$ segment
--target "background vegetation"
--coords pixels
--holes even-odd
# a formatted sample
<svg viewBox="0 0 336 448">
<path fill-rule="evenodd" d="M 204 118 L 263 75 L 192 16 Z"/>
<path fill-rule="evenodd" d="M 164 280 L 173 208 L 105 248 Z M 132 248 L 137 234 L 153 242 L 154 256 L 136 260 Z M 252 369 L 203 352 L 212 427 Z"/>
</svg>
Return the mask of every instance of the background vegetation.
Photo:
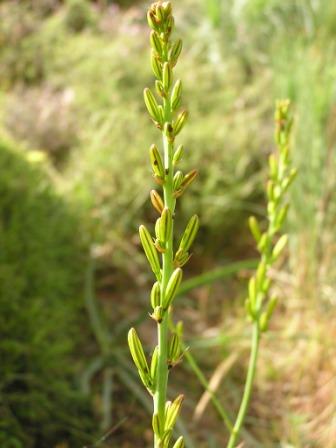
<svg viewBox="0 0 336 448">
<path fill-rule="evenodd" d="M 147 195 L 152 184 L 147 156 L 148 146 L 155 138 L 142 102 L 142 87 L 151 83 L 145 13 L 148 4 L 138 1 L 33 0 L 22 2 L 9 0 L 0 2 L 0 440 L 2 448 L 100 447 L 145 447 L 150 445 L 148 404 L 132 367 L 125 342 L 130 323 L 145 321 L 149 276 L 136 231 L 140 222 L 154 222 Z M 288 225 L 292 241 L 285 261 L 275 273 L 282 304 L 263 343 L 257 384 L 243 436 L 247 447 L 335 448 L 336 433 L 335 264 L 336 105 L 336 4 L 331 0 L 185 0 L 175 4 L 177 23 L 185 45 L 178 71 L 185 85 L 185 98 L 192 117 L 184 132 L 188 164 L 200 168 L 200 176 L 179 211 L 181 228 L 192 213 L 199 213 L 202 225 L 189 273 L 200 276 L 207 270 L 221 269 L 220 281 L 210 282 L 184 293 L 177 310 L 186 322 L 186 340 L 207 378 L 216 385 L 221 401 L 232 413 L 238 404 L 247 359 L 249 334 L 243 311 L 245 280 L 255 254 L 245 221 L 251 212 L 263 215 L 263 192 L 267 155 L 273 147 L 273 108 L 276 97 L 291 97 L 295 111 L 294 163 L 300 169 L 292 197 L 293 204 Z M 187 361 L 176 369 L 174 388 L 187 394 L 181 424 L 189 447 L 223 447 L 223 427 Z M 152 341 L 154 327 L 147 323 L 141 327 L 144 340 Z"/>
</svg>

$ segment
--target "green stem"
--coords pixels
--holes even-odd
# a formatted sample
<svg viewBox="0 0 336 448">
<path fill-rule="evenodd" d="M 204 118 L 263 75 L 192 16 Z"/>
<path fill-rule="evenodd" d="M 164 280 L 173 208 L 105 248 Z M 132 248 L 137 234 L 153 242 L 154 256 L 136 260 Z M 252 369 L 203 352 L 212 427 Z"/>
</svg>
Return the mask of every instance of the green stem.
<svg viewBox="0 0 336 448">
<path fill-rule="evenodd" d="M 246 415 L 249 404 L 256 371 L 257 360 L 258 356 L 260 337 L 260 331 L 258 322 L 255 322 L 253 326 L 252 343 L 250 358 L 249 363 L 245 385 L 243 396 L 237 417 L 228 443 L 226 448 L 235 448 L 235 444 L 237 440 Z"/>
<path fill-rule="evenodd" d="M 167 399 L 168 367 L 168 310 L 164 315 L 162 322 L 158 324 L 158 356 L 157 379 L 156 390 L 154 396 L 154 412 L 159 415 L 160 422 L 164 422 L 165 407 Z M 173 195 L 173 165 L 172 161 L 173 155 L 173 144 L 169 142 L 167 136 L 163 135 L 164 161 L 165 173 L 166 173 L 163 187 L 164 201 L 164 206 L 170 209 L 172 216 L 174 216 L 175 204 L 176 201 Z M 161 296 L 164 297 L 167 285 L 173 270 L 173 227 L 171 233 L 166 245 L 166 249 L 162 256 L 162 271 Z M 171 105 L 168 99 L 164 101 L 164 108 L 165 122 L 170 122 L 171 118 Z M 160 448 L 160 439 L 155 435 L 154 444 L 154 448 Z"/>
</svg>

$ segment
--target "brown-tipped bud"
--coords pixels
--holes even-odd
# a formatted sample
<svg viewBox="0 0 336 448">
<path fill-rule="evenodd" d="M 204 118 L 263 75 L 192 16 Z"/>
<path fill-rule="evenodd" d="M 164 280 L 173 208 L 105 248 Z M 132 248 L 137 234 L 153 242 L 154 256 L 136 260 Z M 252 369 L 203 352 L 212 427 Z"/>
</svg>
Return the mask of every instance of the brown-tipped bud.
<svg viewBox="0 0 336 448">
<path fill-rule="evenodd" d="M 157 238 L 154 243 L 155 246 L 158 252 L 162 254 L 166 252 L 166 250 L 164 242 L 160 241 L 161 240 Z"/>
<path fill-rule="evenodd" d="M 162 46 L 161 41 L 159 35 L 155 31 L 151 31 L 150 38 L 150 43 L 152 47 L 152 48 L 157 54 L 157 55 L 161 56 L 162 52 Z"/>
<path fill-rule="evenodd" d="M 153 29 L 154 30 L 158 30 L 158 25 L 154 12 L 151 10 L 150 9 L 147 13 L 147 20 L 149 27 Z"/>
<path fill-rule="evenodd" d="M 158 212 L 160 214 L 161 214 L 164 208 L 163 200 L 162 199 L 159 193 L 155 190 L 151 190 L 150 194 L 150 198 L 153 206 Z"/>
<path fill-rule="evenodd" d="M 175 136 L 179 134 L 184 126 L 187 120 L 188 116 L 188 112 L 185 110 L 179 114 L 176 120 L 173 125 L 174 131 Z"/>
<path fill-rule="evenodd" d="M 166 61 L 163 65 L 162 72 L 162 79 L 164 88 L 166 92 L 168 92 L 170 88 L 172 83 L 173 75 L 172 70 L 169 63 L 167 62 Z"/>
<path fill-rule="evenodd" d="M 174 258 L 174 267 L 183 267 L 189 260 L 191 256 L 188 252 L 185 252 L 181 249 L 179 249 L 176 253 L 175 257 Z"/>
<path fill-rule="evenodd" d="M 198 175 L 198 171 L 194 169 L 195 170 L 190 171 L 189 173 L 185 175 L 184 179 L 181 185 L 181 188 L 185 189 L 186 188 L 192 183 L 197 176 Z"/>
<path fill-rule="evenodd" d="M 152 144 L 150 148 L 150 160 L 154 175 L 163 180 L 165 175 L 162 159 L 159 151 L 156 145 Z"/>
</svg>

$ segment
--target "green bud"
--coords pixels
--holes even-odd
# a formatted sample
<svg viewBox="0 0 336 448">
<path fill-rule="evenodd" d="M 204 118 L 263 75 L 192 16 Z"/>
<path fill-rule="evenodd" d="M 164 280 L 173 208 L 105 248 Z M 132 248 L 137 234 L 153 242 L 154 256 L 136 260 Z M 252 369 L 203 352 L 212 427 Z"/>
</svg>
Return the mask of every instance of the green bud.
<svg viewBox="0 0 336 448">
<path fill-rule="evenodd" d="M 177 292 L 179 287 L 182 280 L 183 273 L 182 269 L 178 268 L 176 269 L 175 269 L 171 276 L 169 280 L 166 288 L 165 295 L 162 305 L 165 310 L 170 306 Z"/>
<path fill-rule="evenodd" d="M 162 48 L 161 41 L 158 35 L 155 31 L 151 31 L 150 38 L 150 43 L 153 49 L 154 50 L 155 50 L 157 54 L 161 56 L 162 52 Z"/>
<path fill-rule="evenodd" d="M 161 119 L 159 110 L 158 105 L 154 96 L 150 89 L 146 88 L 145 90 L 144 88 L 144 100 L 148 111 L 151 117 L 156 121 L 160 123 Z"/>
<path fill-rule="evenodd" d="M 184 441 L 183 436 L 180 436 L 173 446 L 173 448 L 184 448 L 185 446 L 185 445 Z"/>
<path fill-rule="evenodd" d="M 169 448 L 169 445 L 172 434 L 172 430 L 170 429 L 165 431 L 164 432 L 162 439 L 162 447 L 165 448 Z"/>
<path fill-rule="evenodd" d="M 151 53 L 151 67 L 154 74 L 157 79 L 161 80 L 162 78 L 162 67 L 160 62 L 155 52 L 153 50 Z"/>
<path fill-rule="evenodd" d="M 188 112 L 185 110 L 179 114 L 176 120 L 173 125 L 175 136 L 178 135 L 184 126 L 188 117 Z"/>
<path fill-rule="evenodd" d="M 289 205 L 287 204 L 285 204 L 280 210 L 276 218 L 275 225 L 277 229 L 277 230 L 281 228 L 287 216 Z"/>
<path fill-rule="evenodd" d="M 159 324 L 162 322 L 164 314 L 164 310 L 163 310 L 162 306 L 157 306 L 156 308 L 155 306 L 153 313 L 149 316 Z"/>
<path fill-rule="evenodd" d="M 173 66 L 175 66 L 182 50 L 182 45 L 183 47 L 182 40 L 180 39 L 178 39 L 173 45 L 170 50 L 169 53 L 169 58 Z"/>
<path fill-rule="evenodd" d="M 171 99 L 171 104 L 172 110 L 176 110 L 180 105 L 181 101 L 182 89 L 182 84 L 181 80 L 177 80 L 172 90 Z"/>
<path fill-rule="evenodd" d="M 172 12 L 172 6 L 170 1 L 166 1 L 162 3 L 162 7 L 164 11 L 164 14 L 166 18 L 170 16 Z"/>
<path fill-rule="evenodd" d="M 279 239 L 275 245 L 273 249 L 272 255 L 274 259 L 277 259 L 280 255 L 284 249 L 287 244 L 288 240 L 288 235 L 282 235 Z"/>
<path fill-rule="evenodd" d="M 147 19 L 149 27 L 153 29 L 154 30 L 158 30 L 158 24 L 155 17 L 154 13 L 152 11 L 148 11 L 147 15 Z"/>
<path fill-rule="evenodd" d="M 183 267 L 189 260 L 191 256 L 188 252 L 185 252 L 181 249 L 179 249 L 176 253 L 174 259 L 174 266 L 177 267 Z"/>
<path fill-rule="evenodd" d="M 253 216 L 251 216 L 248 221 L 250 230 L 254 238 L 257 243 L 260 241 L 261 237 L 261 233 L 257 219 Z"/>
<path fill-rule="evenodd" d="M 156 93 L 157 91 L 158 95 L 164 98 L 166 97 L 166 93 L 164 89 L 163 84 L 161 81 L 157 80 L 155 82 Z"/>
<path fill-rule="evenodd" d="M 128 343 L 133 360 L 138 370 L 145 374 L 146 374 L 150 371 L 149 370 L 147 362 L 141 342 L 134 328 L 131 328 L 128 333 Z"/>
<path fill-rule="evenodd" d="M 257 289 L 262 289 L 266 276 L 266 272 L 267 268 L 265 262 L 263 261 L 261 261 L 257 269 L 256 278 Z"/>
<path fill-rule="evenodd" d="M 161 215 L 160 221 L 159 234 L 159 240 L 165 243 L 169 240 L 172 230 L 172 216 L 171 212 L 168 208 L 164 208 Z"/>
<path fill-rule="evenodd" d="M 139 232 L 140 238 L 143 248 L 152 270 L 157 277 L 158 279 L 160 276 L 160 264 L 158 254 L 151 236 L 149 232 L 145 226 L 141 225 L 139 228 Z"/>
<path fill-rule="evenodd" d="M 140 370 L 138 370 L 138 373 L 141 380 L 144 385 L 149 391 L 151 393 L 153 393 L 153 383 L 151 378 L 149 374 L 144 372 Z"/>
<path fill-rule="evenodd" d="M 151 361 L 150 373 L 152 378 L 153 383 L 155 383 L 156 379 L 156 375 L 158 362 L 158 346 L 156 346 L 153 353 Z"/>
<path fill-rule="evenodd" d="M 174 166 L 180 161 L 182 157 L 184 152 L 184 148 L 183 145 L 179 145 L 174 154 L 173 159 L 173 164 Z"/>
<path fill-rule="evenodd" d="M 160 237 L 159 229 L 160 227 L 160 219 L 159 217 L 156 221 L 155 226 L 155 234 L 157 239 L 161 238 Z"/>
<path fill-rule="evenodd" d="M 193 215 L 189 221 L 182 237 L 179 247 L 181 249 L 185 252 L 189 251 L 190 248 L 195 238 L 199 228 L 199 219 L 197 215 Z"/>
<path fill-rule="evenodd" d="M 150 159 L 152 168 L 155 175 L 162 179 L 164 178 L 165 174 L 161 156 L 159 151 L 157 147 L 153 144 L 150 148 Z"/>
<path fill-rule="evenodd" d="M 154 309 L 158 306 L 160 305 L 161 293 L 160 288 L 160 284 L 159 282 L 155 282 L 151 290 L 150 299 L 152 308 Z"/>
<path fill-rule="evenodd" d="M 250 278 L 249 283 L 248 289 L 249 293 L 249 298 L 251 305 L 252 308 L 255 308 L 257 296 L 257 291 L 256 280 L 254 276 Z"/>
<path fill-rule="evenodd" d="M 177 171 L 174 176 L 173 181 L 173 187 L 174 191 L 180 190 L 179 189 L 183 181 L 184 177 L 183 173 L 181 171 Z"/>
<path fill-rule="evenodd" d="M 263 312 L 260 316 L 259 321 L 259 327 L 261 332 L 263 332 L 267 331 L 268 327 L 268 322 L 269 324 L 266 313 L 267 312 Z"/>
<path fill-rule="evenodd" d="M 270 175 L 272 179 L 276 179 L 278 174 L 278 167 L 276 158 L 274 154 L 271 154 L 269 157 L 269 163 Z"/>
<path fill-rule="evenodd" d="M 160 439 L 163 431 L 163 429 L 160 420 L 159 415 L 155 413 L 152 418 L 152 425 L 154 433 L 155 433 Z"/>
<path fill-rule="evenodd" d="M 178 360 L 180 356 L 181 353 L 180 342 L 179 336 L 175 333 L 174 333 L 171 340 L 169 345 L 168 356 L 169 360 L 173 362 Z"/>
<path fill-rule="evenodd" d="M 158 251 L 160 253 L 165 253 L 166 251 L 165 243 L 159 240 L 161 239 L 157 238 L 154 243 L 155 247 Z"/>
<path fill-rule="evenodd" d="M 184 397 L 183 395 L 179 395 L 170 405 L 167 409 L 165 417 L 165 430 L 172 429 L 173 429 L 174 426 L 176 422 Z"/>
<path fill-rule="evenodd" d="M 159 193 L 155 190 L 151 190 L 150 194 L 150 198 L 153 206 L 158 212 L 160 214 L 161 214 L 164 208 L 163 200 L 162 199 Z"/>
<path fill-rule="evenodd" d="M 163 66 L 162 72 L 162 76 L 163 86 L 166 92 L 168 92 L 171 86 L 173 77 L 172 70 L 169 63 L 167 62 L 165 62 Z"/>
</svg>

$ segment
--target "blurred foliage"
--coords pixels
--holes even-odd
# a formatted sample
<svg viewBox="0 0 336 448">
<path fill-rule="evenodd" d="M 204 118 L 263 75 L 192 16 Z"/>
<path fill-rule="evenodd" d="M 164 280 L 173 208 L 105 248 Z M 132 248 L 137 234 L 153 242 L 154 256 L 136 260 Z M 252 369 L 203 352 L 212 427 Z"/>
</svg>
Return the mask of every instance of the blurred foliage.
<svg viewBox="0 0 336 448">
<path fill-rule="evenodd" d="M 6 261 L 1 263 L 1 299 L 6 306 L 3 316 L 18 316 L 5 319 L 9 344 L 11 331 L 19 340 L 6 354 L 19 353 L 24 361 L 8 361 L 8 371 L 18 364 L 24 372 L 26 394 L 17 421 L 10 407 L 22 397 L 3 385 L 9 406 L 1 408 L 3 426 L 13 427 L 22 446 L 33 446 L 35 427 L 44 431 L 40 444 L 50 446 L 64 440 L 72 446 L 82 442 L 90 432 L 87 405 L 76 392 L 73 362 L 67 363 L 79 335 L 77 320 L 79 305 L 74 284 L 84 272 L 83 263 L 77 259 L 81 251 L 74 239 L 79 233 L 76 220 L 85 216 L 84 225 L 95 256 L 100 257 L 97 271 L 98 296 L 118 295 L 118 313 L 114 302 L 104 303 L 109 321 L 129 319 L 129 310 L 142 306 L 133 297 L 144 297 L 137 291 L 120 293 L 117 287 L 143 288 L 145 280 L 141 264 L 146 262 L 138 250 L 137 227 L 141 221 L 153 222 L 154 216 L 147 199 L 152 184 L 147 156 L 148 146 L 159 138 L 149 125 L 142 98 L 142 88 L 152 85 L 145 14 L 147 4 L 137 1 L 38 0 L 23 2 L 7 0 L 0 3 L 0 113 L 1 125 L 21 148 L 15 151 L 0 147 L 0 158 L 15 160 L 20 168 L 2 169 L 2 183 L 7 182 L 0 204 L 3 220 L 19 216 L 11 232 L 0 238 L 0 255 L 13 248 L 13 260 L 20 262 L 20 268 L 8 269 Z M 275 98 L 290 96 L 296 110 L 294 163 L 299 169 L 289 221 L 291 240 L 289 280 L 284 281 L 285 296 L 323 299 L 323 305 L 335 304 L 336 244 L 334 229 L 336 210 L 333 194 L 336 184 L 335 136 L 336 92 L 335 83 L 336 3 L 328 0 L 186 0 L 175 4 L 176 18 L 184 43 L 183 56 L 177 70 L 183 82 L 185 101 L 191 113 L 183 137 L 189 166 L 200 168 L 200 179 L 192 187 L 187 201 L 181 201 L 178 226 L 183 227 L 188 216 L 196 212 L 200 214 L 202 226 L 196 249 L 200 265 L 192 265 L 198 272 L 227 258 L 245 258 L 251 251 L 245 220 L 250 213 L 263 214 L 263 172 L 272 142 L 272 115 Z M 242 327 L 234 334 L 232 297 L 237 290 L 226 285 L 222 290 L 213 289 L 211 300 L 207 301 L 207 291 L 199 291 L 198 300 L 186 300 L 192 326 L 205 333 L 211 325 L 224 326 L 233 347 L 219 343 L 221 356 L 245 341 Z M 278 415 L 268 417 L 273 433 L 253 424 L 266 413 L 264 400 L 270 400 L 261 383 L 246 437 L 248 446 L 258 447 L 258 439 L 265 446 L 306 446 L 315 436 L 306 424 L 297 436 L 298 417 L 284 406 L 281 423 L 274 423 Z M 43 150 L 55 165 L 52 180 L 66 199 L 58 198 L 44 176 L 45 165 L 35 169 L 22 158 L 22 142 L 29 158 L 30 150 Z M 225 382 L 227 402 L 236 403 L 242 372 L 241 365 Z M 206 423 L 214 426 L 213 439 L 202 433 L 200 446 L 225 442 L 215 433 L 216 419 Z M 281 388 L 289 379 L 273 372 L 283 404 L 287 398 Z M 36 372 L 43 378 L 37 384 L 42 400 L 29 399 L 36 388 L 26 382 L 36 381 Z M 28 401 L 38 407 L 28 418 Z M 46 361 L 27 362 L 30 353 Z M 208 365 L 208 353 L 200 354 L 200 363 Z M 5 291 L 16 296 L 11 300 L 2 298 Z M 131 297 L 121 306 L 120 295 Z M 127 438 L 120 430 L 117 441 Z M 274 389 L 266 378 L 264 387 Z M 322 446 L 333 447 L 324 438 Z M 70 213 L 68 203 L 77 204 Z M 20 182 L 28 182 L 21 192 Z M 288 281 L 294 289 L 286 290 Z M 222 305 L 226 298 L 231 305 Z M 31 424 L 41 418 L 41 424 Z"/>
<path fill-rule="evenodd" d="M 92 414 L 87 398 L 82 395 L 76 384 L 77 368 L 73 351 L 84 341 L 83 331 L 78 331 L 84 323 L 81 318 L 81 290 L 83 282 L 84 246 L 78 238 L 79 224 L 63 200 L 54 193 L 48 180 L 39 167 L 35 167 L 2 141 L 0 147 L 0 310 L 0 347 L 1 369 L 0 384 L 1 404 L 0 443 L 3 448 L 49 446 L 66 441 L 76 445 L 89 441 L 93 426 Z"/>
</svg>

